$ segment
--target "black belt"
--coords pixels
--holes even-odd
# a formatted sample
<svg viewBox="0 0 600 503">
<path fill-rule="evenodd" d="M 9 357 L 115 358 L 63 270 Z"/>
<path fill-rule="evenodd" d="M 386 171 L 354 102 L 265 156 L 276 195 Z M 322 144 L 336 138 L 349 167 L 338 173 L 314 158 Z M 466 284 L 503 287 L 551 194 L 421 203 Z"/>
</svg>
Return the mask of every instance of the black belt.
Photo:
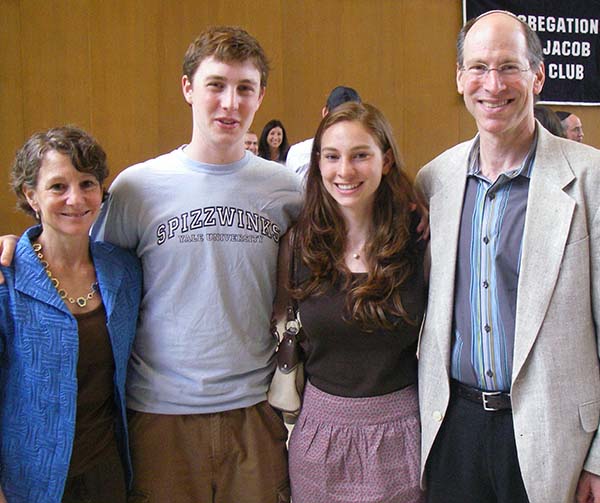
<svg viewBox="0 0 600 503">
<path fill-rule="evenodd" d="M 484 391 L 467 386 L 457 381 L 452 380 L 452 391 L 458 396 L 483 406 L 483 410 L 490 411 L 509 410 L 512 408 L 510 394 L 508 393 L 497 391 Z"/>
</svg>

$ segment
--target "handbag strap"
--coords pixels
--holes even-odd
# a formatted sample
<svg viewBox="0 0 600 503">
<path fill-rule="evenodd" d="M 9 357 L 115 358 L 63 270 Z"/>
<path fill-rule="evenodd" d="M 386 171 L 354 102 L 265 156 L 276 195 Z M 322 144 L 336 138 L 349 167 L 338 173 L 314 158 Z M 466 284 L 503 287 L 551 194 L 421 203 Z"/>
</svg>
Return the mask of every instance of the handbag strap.
<svg viewBox="0 0 600 503">
<path fill-rule="evenodd" d="M 286 324 L 285 331 L 278 346 L 277 357 L 277 364 L 280 371 L 287 374 L 296 368 L 301 361 L 301 354 L 299 342 L 303 339 L 302 328 L 298 313 L 298 301 L 290 296 L 286 310 Z M 292 228 L 289 235 L 289 248 L 288 287 L 295 288 L 297 277 L 296 241 L 296 234 L 294 229 Z"/>
<path fill-rule="evenodd" d="M 295 225 L 289 230 L 289 256 L 288 279 L 288 286 L 291 288 L 296 288 L 297 282 L 297 262 L 296 237 L 297 235 Z M 290 296 L 287 311 L 287 320 L 288 322 L 296 320 L 298 311 L 298 304 L 296 299 Z"/>
</svg>

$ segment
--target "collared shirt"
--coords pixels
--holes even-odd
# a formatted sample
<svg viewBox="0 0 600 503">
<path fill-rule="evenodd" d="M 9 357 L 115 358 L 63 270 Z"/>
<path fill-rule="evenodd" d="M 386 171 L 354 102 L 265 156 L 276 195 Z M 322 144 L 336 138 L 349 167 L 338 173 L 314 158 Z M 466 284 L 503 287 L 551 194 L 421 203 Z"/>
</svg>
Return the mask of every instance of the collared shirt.
<svg viewBox="0 0 600 503">
<path fill-rule="evenodd" d="M 453 378 L 467 385 L 485 390 L 510 391 L 513 355 L 517 293 L 522 243 L 530 178 L 534 163 L 537 138 L 537 133 L 531 148 L 520 167 L 501 174 L 493 183 L 481 173 L 479 162 L 480 146 L 478 138 L 470 151 L 465 195 L 462 210 L 456 273 L 451 371 Z"/>
</svg>

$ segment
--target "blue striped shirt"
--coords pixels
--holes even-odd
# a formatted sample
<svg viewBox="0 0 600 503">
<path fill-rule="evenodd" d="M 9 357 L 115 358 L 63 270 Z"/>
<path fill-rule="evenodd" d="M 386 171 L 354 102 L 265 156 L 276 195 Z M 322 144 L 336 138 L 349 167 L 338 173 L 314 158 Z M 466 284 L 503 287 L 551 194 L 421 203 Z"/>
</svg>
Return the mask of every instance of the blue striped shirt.
<svg viewBox="0 0 600 503">
<path fill-rule="evenodd" d="M 456 273 L 451 371 L 452 378 L 470 386 L 491 391 L 510 391 L 514 341 L 516 304 L 522 241 L 531 172 L 533 168 L 537 136 L 521 166 L 500 175 L 493 183 L 482 175 L 479 164 L 479 138 L 475 141 L 470 153 L 465 195 L 462 210 Z"/>
</svg>

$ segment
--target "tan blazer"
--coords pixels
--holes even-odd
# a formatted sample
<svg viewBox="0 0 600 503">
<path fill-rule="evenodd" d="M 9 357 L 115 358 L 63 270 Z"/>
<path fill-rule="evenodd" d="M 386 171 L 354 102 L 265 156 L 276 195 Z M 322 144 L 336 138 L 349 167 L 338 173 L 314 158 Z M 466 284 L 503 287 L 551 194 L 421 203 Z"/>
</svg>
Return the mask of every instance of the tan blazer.
<svg viewBox="0 0 600 503">
<path fill-rule="evenodd" d="M 516 443 L 520 467 L 531 503 L 573 502 L 576 487 L 582 468 L 600 475 L 600 445 L 597 436 L 600 414 L 600 372 L 598 352 L 598 336 L 600 315 L 600 151 L 575 142 L 554 137 L 538 124 L 539 138 L 530 185 L 522 248 L 522 259 L 518 285 L 514 354 L 511 389 Z M 417 183 L 430 203 L 431 259 L 429 302 L 420 342 L 419 387 L 422 427 L 422 472 L 448 407 L 453 302 L 459 226 L 466 181 L 467 160 L 472 140 L 446 151 L 418 172 Z"/>
</svg>

